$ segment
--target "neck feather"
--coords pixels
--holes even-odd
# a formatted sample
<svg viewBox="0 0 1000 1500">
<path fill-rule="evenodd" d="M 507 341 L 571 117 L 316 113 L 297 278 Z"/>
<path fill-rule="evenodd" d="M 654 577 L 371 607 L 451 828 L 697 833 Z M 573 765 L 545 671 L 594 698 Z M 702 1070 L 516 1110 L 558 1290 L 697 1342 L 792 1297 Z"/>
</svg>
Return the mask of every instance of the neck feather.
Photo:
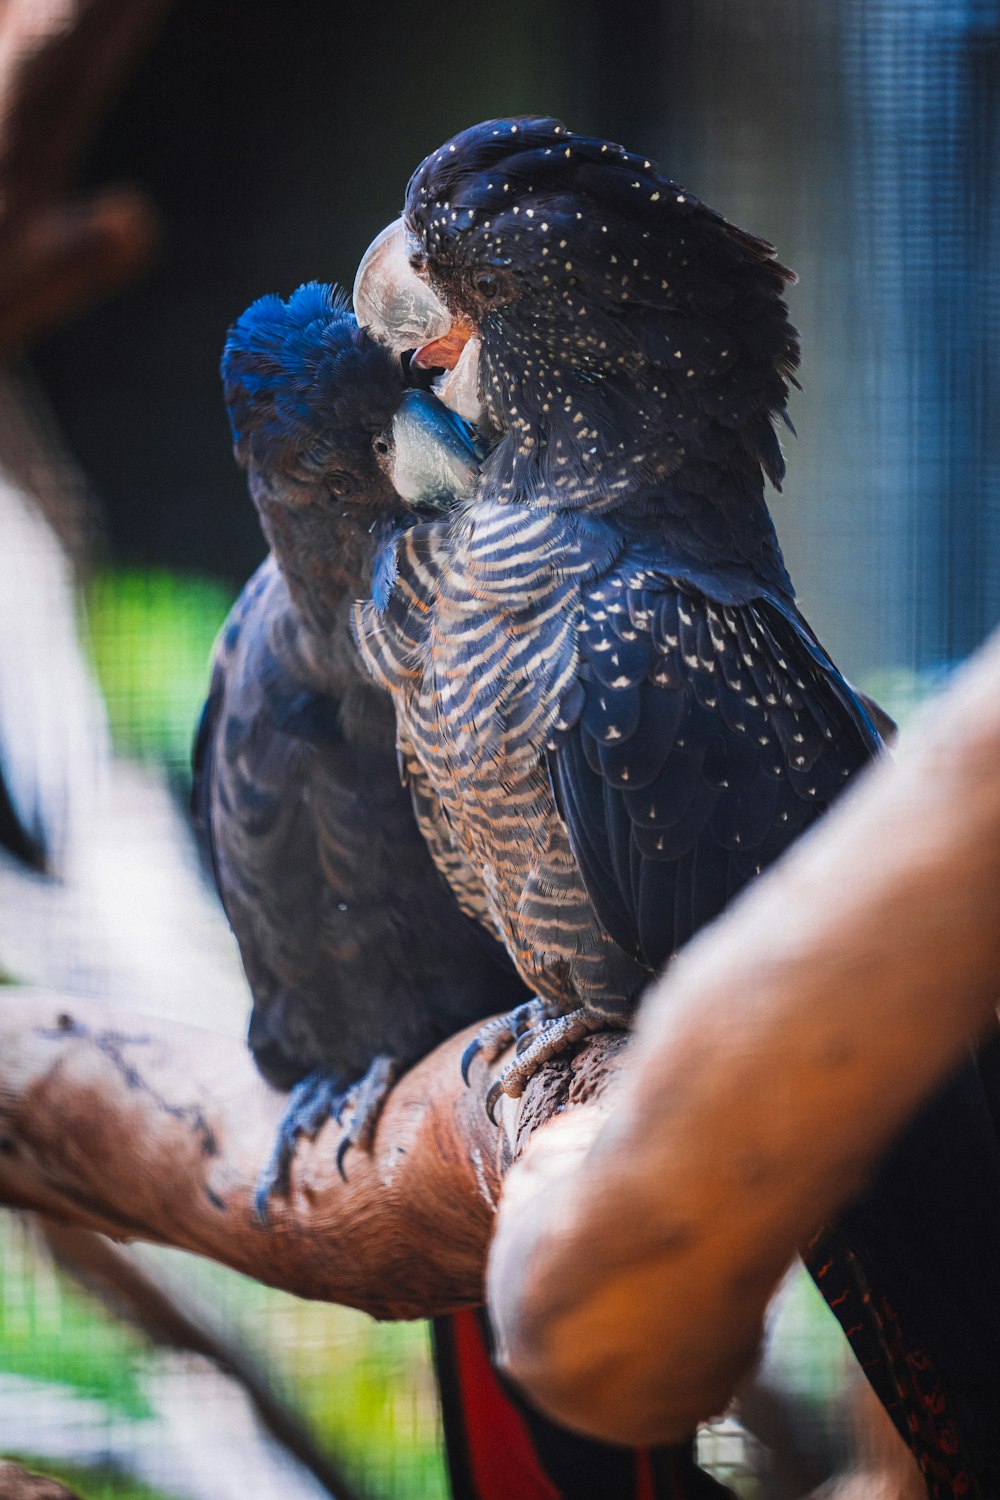
<svg viewBox="0 0 1000 1500">
<path fill-rule="evenodd" d="M 678 393 L 650 366 L 642 376 L 591 378 L 587 372 L 552 370 L 505 389 L 487 376 L 484 388 L 492 393 L 490 416 L 506 434 L 489 458 L 485 473 L 490 490 L 503 498 L 613 518 L 638 534 L 657 536 L 677 558 L 698 566 L 738 566 L 791 598 L 792 591 L 765 499 L 765 473 L 781 472 L 782 460 L 768 411 L 752 410 L 741 425 L 728 425 L 705 413 L 685 392 Z"/>
</svg>

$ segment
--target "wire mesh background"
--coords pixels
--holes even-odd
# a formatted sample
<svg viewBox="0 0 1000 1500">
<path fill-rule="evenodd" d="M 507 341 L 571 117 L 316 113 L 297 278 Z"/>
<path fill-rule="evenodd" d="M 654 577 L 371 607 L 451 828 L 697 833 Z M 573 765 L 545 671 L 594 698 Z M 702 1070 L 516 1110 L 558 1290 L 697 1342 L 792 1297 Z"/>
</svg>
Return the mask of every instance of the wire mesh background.
<svg viewBox="0 0 1000 1500">
<path fill-rule="evenodd" d="M 464 8 L 447 2 L 431 16 L 393 0 L 368 19 L 305 2 L 282 7 L 180 4 L 86 166 L 95 181 L 122 172 L 150 182 L 166 215 L 168 251 L 146 284 L 49 340 L 34 361 L 49 415 L 18 385 L 0 400 L 0 533 L 5 570 L 30 586 L 0 595 L 0 727 L 30 710 L 48 747 L 48 785 L 63 788 L 69 857 L 60 886 L 0 862 L 0 968 L 4 973 L 240 1030 L 248 1007 L 233 945 L 207 891 L 182 822 L 188 752 L 215 630 L 263 546 L 229 449 L 214 372 L 226 325 L 253 296 L 315 276 L 349 278 L 369 237 L 397 211 L 408 169 L 452 130 L 493 113 L 542 109 L 646 151 L 713 206 L 773 240 L 802 279 L 790 296 L 805 348 L 786 488 L 773 507 L 805 612 L 844 668 L 902 719 L 948 666 L 971 650 L 1000 617 L 1000 439 L 994 414 L 999 335 L 997 142 L 1000 8 L 993 0 L 847 0 L 835 7 L 790 0 L 515 2 L 491 20 L 491 44 L 475 56 Z M 31 1228 L 11 1216 L 0 1225 L 0 1450 L 69 1476 L 87 1497 L 316 1494 L 314 1482 L 265 1441 L 242 1395 L 204 1360 L 154 1348 L 53 1269 Z M 380 1326 L 345 1310 L 309 1305 L 164 1251 L 146 1261 L 240 1336 L 372 1497 L 444 1497 L 446 1481 L 424 1329 Z M 808 1288 L 796 1283 L 783 1305 L 764 1376 L 828 1467 L 843 1459 L 848 1362 L 838 1334 Z M 785 1495 L 773 1456 L 732 1417 L 701 1437 L 701 1457 L 748 1498 Z M 70 579 L 58 561 L 67 539 L 90 563 L 79 621 L 84 663 L 77 672 Z M 47 466 L 22 463 L 26 430 L 44 446 Z M 428 94 L 426 78 L 454 80 L 453 89 Z M 103 758 L 106 713 L 117 759 Z"/>
</svg>

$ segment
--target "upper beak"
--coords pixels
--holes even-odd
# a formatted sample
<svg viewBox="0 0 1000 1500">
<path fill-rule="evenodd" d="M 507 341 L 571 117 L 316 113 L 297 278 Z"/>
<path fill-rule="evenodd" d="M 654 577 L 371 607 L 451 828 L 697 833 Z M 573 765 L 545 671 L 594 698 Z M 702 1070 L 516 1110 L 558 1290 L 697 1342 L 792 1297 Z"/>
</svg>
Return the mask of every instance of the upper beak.
<svg viewBox="0 0 1000 1500">
<path fill-rule="evenodd" d="M 454 319 L 448 308 L 412 267 L 409 257 L 420 250 L 415 238 L 399 218 L 381 232 L 362 257 L 355 280 L 353 295 L 355 312 L 361 326 L 367 327 L 374 337 L 397 352 L 414 351 L 411 362 L 418 367 L 454 370 L 476 329 L 465 318 Z"/>
<path fill-rule="evenodd" d="M 377 339 L 399 353 L 415 349 L 420 354 L 437 343 L 448 343 L 453 320 L 446 306 L 417 274 L 410 263 L 410 256 L 420 248 L 400 217 L 383 230 L 366 251 L 359 266 L 353 289 L 354 309 L 359 322 Z"/>
<path fill-rule="evenodd" d="M 456 367 L 466 346 L 475 333 L 474 327 L 464 319 L 459 318 L 454 322 L 449 330 L 444 336 L 422 346 L 414 352 L 411 362 L 420 367 L 429 369 L 438 368 L 450 371 Z"/>
</svg>

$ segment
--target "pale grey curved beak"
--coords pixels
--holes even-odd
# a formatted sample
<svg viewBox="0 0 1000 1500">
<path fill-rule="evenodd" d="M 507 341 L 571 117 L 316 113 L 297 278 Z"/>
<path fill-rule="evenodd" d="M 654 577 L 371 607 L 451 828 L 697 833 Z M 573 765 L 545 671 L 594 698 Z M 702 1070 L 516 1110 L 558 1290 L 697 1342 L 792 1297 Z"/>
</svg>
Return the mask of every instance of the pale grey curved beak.
<svg viewBox="0 0 1000 1500">
<path fill-rule="evenodd" d="M 399 218 L 380 233 L 362 257 L 354 283 L 353 298 L 357 319 L 375 338 L 398 354 L 413 350 L 412 363 L 418 367 L 443 369 L 446 373 L 436 380 L 435 391 L 445 405 L 469 422 L 481 421 L 482 409 L 478 387 L 480 343 L 471 324 L 453 317 L 446 306 L 410 264 L 410 257 L 419 250 L 418 242 Z"/>
<path fill-rule="evenodd" d="M 398 353 L 419 348 L 446 335 L 453 322 L 447 308 L 410 265 L 410 255 L 419 247 L 400 217 L 379 234 L 362 257 L 353 288 L 354 309 L 359 323 L 377 339 Z"/>
<path fill-rule="evenodd" d="M 385 470 L 398 495 L 408 504 L 416 507 L 446 510 L 471 495 L 475 489 L 482 454 L 471 426 L 446 408 L 430 391 L 407 390 L 388 432 L 389 451 L 385 457 Z"/>
</svg>

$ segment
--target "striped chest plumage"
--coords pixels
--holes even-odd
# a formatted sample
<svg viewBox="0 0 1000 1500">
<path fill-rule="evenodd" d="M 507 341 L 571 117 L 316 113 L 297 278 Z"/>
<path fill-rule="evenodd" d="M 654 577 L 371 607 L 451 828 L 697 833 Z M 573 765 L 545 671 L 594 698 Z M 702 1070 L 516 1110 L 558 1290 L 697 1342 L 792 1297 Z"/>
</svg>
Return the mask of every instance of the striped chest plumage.
<svg viewBox="0 0 1000 1500">
<path fill-rule="evenodd" d="M 436 861 L 469 911 L 470 872 L 481 885 L 483 904 L 494 927 L 501 932 L 525 980 L 541 994 L 565 1001 L 591 994 L 611 1003 L 631 997 L 641 973 L 605 933 L 589 900 L 555 802 L 545 755 L 578 672 L 577 633 L 582 614 L 581 579 L 593 570 L 593 560 L 564 518 L 552 510 L 483 500 L 452 515 L 408 530 L 397 540 L 397 579 L 386 608 L 381 613 L 371 601 L 357 607 L 356 626 L 361 649 L 372 672 L 394 695 L 400 743 L 418 807 L 432 795 L 445 814 L 428 833 Z"/>
<path fill-rule="evenodd" d="M 412 528 L 397 540 L 398 575 L 382 607 L 360 605 L 356 624 L 369 667 L 394 695 L 400 744 L 416 769 L 415 801 L 441 808 L 430 840 L 436 861 L 471 912 L 490 914 L 527 982 L 547 998 L 618 1016 L 679 948 L 813 821 L 879 747 L 878 737 L 864 709 L 786 596 L 759 583 L 745 565 L 693 569 L 662 536 L 630 537 L 628 523 L 547 508 L 538 496 L 530 504 L 481 499 L 447 519 Z"/>
</svg>

